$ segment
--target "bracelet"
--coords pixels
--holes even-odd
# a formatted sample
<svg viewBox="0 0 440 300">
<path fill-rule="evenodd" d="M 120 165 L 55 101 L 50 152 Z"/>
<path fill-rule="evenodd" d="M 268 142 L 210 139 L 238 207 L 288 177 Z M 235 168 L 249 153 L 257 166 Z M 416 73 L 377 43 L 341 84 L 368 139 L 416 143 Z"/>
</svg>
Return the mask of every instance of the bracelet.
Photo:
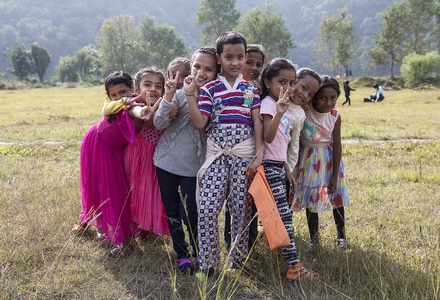
<svg viewBox="0 0 440 300">
<path fill-rule="evenodd" d="M 190 97 L 191 96 L 195 96 L 195 94 L 186 94 L 185 92 L 185 96 Z"/>
</svg>

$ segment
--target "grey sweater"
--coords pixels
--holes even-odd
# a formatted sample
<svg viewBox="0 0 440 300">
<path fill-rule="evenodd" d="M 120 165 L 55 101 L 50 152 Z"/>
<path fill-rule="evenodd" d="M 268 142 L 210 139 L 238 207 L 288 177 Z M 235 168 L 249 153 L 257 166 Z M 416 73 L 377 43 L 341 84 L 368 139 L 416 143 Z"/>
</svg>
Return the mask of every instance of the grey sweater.
<svg viewBox="0 0 440 300">
<path fill-rule="evenodd" d="M 156 147 L 153 159 L 155 166 L 174 174 L 182 176 L 195 177 L 205 159 L 206 153 L 206 135 L 203 129 L 201 130 L 195 128 L 192 123 L 190 117 L 186 99 L 183 89 L 179 89 L 176 93 L 171 103 L 163 99 L 160 104 L 153 119 L 154 125 L 157 129 L 166 129 L 162 135 Z M 170 119 L 169 114 L 173 106 L 173 103 L 178 105 L 178 112 L 176 120 Z"/>
</svg>

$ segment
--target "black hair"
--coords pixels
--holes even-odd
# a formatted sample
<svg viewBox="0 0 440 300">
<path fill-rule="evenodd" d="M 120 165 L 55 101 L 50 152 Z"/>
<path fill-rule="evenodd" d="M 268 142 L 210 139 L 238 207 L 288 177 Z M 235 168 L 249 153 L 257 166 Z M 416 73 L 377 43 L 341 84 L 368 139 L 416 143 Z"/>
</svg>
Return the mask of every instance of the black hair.
<svg viewBox="0 0 440 300">
<path fill-rule="evenodd" d="M 262 90 L 260 98 L 263 99 L 268 95 L 269 91 L 265 84 L 265 80 L 271 80 L 279 74 L 281 70 L 292 70 L 296 75 L 296 67 L 290 60 L 283 58 L 274 58 L 276 59 L 272 59 L 269 63 L 264 69 L 261 74 L 261 88 Z"/>
<path fill-rule="evenodd" d="M 125 84 L 132 89 L 133 89 L 133 80 L 131 76 L 127 73 L 122 71 L 116 71 L 114 72 L 109 74 L 105 79 L 104 83 L 107 94 L 109 94 L 109 90 L 110 87 L 120 84 Z M 108 95 L 109 99 L 111 97 Z"/>
<path fill-rule="evenodd" d="M 377 83 L 372 86 L 377 89 L 378 88 L 378 84 Z"/>
<path fill-rule="evenodd" d="M 259 44 L 248 44 L 246 49 L 246 53 L 257 53 L 261 54 L 262 58 L 262 62 L 264 66 L 265 58 L 266 60 L 265 50 L 263 46 Z"/>
<path fill-rule="evenodd" d="M 321 85 L 322 81 L 321 77 L 317 72 L 312 69 L 308 68 L 300 68 L 297 72 L 297 81 L 300 79 L 307 77 L 305 76 L 310 76 L 317 80 L 318 84 Z"/>
<path fill-rule="evenodd" d="M 340 89 L 339 83 L 338 82 L 334 77 L 326 75 L 322 75 L 321 78 L 321 85 L 320 90 L 324 88 L 333 88 L 337 93 L 337 97 L 339 97 L 341 92 Z M 315 100 L 315 96 L 319 93 L 316 93 L 313 99 L 314 100 Z"/>
<path fill-rule="evenodd" d="M 215 48 L 211 47 L 202 47 L 198 49 L 197 49 L 192 56 L 191 61 L 192 62 L 194 62 L 195 58 L 195 56 L 199 53 L 207 54 L 208 55 L 213 57 L 216 63 L 216 73 L 217 75 L 220 71 L 220 66 L 217 62 L 216 57 L 217 53 Z"/>
<path fill-rule="evenodd" d="M 247 42 L 245 38 L 241 33 L 232 31 L 228 31 L 221 34 L 220 35 L 216 40 L 216 49 L 218 56 L 219 54 L 220 56 L 223 51 L 223 46 L 226 44 L 231 44 L 233 45 L 238 44 L 242 44 L 244 45 L 244 49 L 247 49 Z"/>
<path fill-rule="evenodd" d="M 176 57 L 178 58 L 174 58 L 169 64 L 168 63 L 167 70 L 175 66 L 182 65 L 184 65 L 189 71 L 191 68 L 191 62 L 188 58 L 184 57 Z M 169 79 L 170 74 L 167 74 Z"/>
<path fill-rule="evenodd" d="M 121 71 L 117 71 L 110 73 L 105 79 L 104 84 L 107 95 L 109 99 L 111 99 L 109 93 L 110 95 L 110 93 L 109 89 L 113 86 L 120 84 L 124 84 L 128 86 L 132 91 L 134 83 L 134 82 L 132 78 L 128 73 Z M 107 121 L 108 123 L 112 123 L 116 118 L 116 114 L 111 114 L 107 116 Z"/>
<path fill-rule="evenodd" d="M 139 89 L 140 87 L 140 83 L 143 77 L 147 74 L 158 75 L 161 79 L 164 86 L 165 84 L 165 77 L 163 73 L 156 67 L 152 66 L 153 67 L 147 67 L 143 68 L 136 73 L 134 82 L 136 87 Z M 165 90 L 162 90 L 162 94 L 163 92 Z"/>
</svg>

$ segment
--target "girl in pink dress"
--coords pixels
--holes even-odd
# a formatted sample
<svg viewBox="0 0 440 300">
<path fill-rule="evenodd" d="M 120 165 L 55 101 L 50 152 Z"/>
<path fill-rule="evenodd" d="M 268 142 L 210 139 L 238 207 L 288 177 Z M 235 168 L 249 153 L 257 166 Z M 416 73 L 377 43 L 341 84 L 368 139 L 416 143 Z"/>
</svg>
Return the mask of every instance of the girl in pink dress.
<svg viewBox="0 0 440 300">
<path fill-rule="evenodd" d="M 140 230 L 160 236 L 169 234 L 165 211 L 162 201 L 156 173 L 156 168 L 153 163 L 153 157 L 156 146 L 163 132 L 155 128 L 152 120 L 145 122 L 139 133 L 135 137 L 137 145 L 131 144 L 127 145 L 125 152 L 125 169 L 127 173 L 130 189 L 130 207 L 132 219 L 137 225 Z M 162 72 L 155 68 L 144 68 L 139 71 L 135 78 L 135 93 L 141 96 L 146 102 L 147 107 L 156 104 L 160 101 L 164 91 L 165 78 Z"/>
<path fill-rule="evenodd" d="M 124 167 L 124 149 L 127 144 L 135 144 L 135 135 L 136 131 L 134 115 L 141 117 L 132 111 L 121 109 L 118 113 L 103 117 L 101 121 L 90 128 L 85 135 L 80 149 L 80 187 L 82 199 L 82 211 L 79 219 L 80 223 L 77 227 L 95 226 L 102 233 L 106 240 L 118 246 L 111 252 L 116 256 L 127 254 L 134 247 L 130 244 L 135 233 L 135 227 L 130 214 L 128 202 L 128 184 Z M 119 71 L 111 74 L 105 79 L 105 88 L 108 96 L 112 101 L 132 96 L 132 79 L 130 75 L 124 72 Z"/>
</svg>

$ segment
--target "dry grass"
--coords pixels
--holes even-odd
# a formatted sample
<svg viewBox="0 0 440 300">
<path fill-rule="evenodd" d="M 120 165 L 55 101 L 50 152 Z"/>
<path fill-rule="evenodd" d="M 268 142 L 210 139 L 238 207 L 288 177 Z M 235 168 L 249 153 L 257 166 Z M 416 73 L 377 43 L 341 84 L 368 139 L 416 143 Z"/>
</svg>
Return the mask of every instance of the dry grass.
<svg viewBox="0 0 440 300">
<path fill-rule="evenodd" d="M 440 281 L 440 101 L 438 91 L 388 91 L 384 103 L 363 103 L 362 98 L 370 93 L 371 89 L 359 89 L 352 93 L 352 106 L 339 106 L 343 117 L 344 159 L 352 205 L 346 209 L 347 235 L 352 249 L 342 253 L 333 247 L 335 231 L 331 214 L 321 214 L 322 250 L 312 254 L 304 254 L 308 235 L 304 213 L 294 215 L 295 236 L 303 263 L 321 274 L 320 281 L 291 283 L 284 280 L 285 266 L 275 252 L 269 250 L 263 240 L 259 240 L 247 265 L 252 269 L 249 274 L 222 274 L 219 279 L 200 282 L 195 278 L 175 273 L 175 258 L 169 238 L 150 240 L 139 240 L 139 247 L 131 257 L 118 261 L 109 256 L 110 245 L 94 241 L 92 234 L 76 237 L 70 236 L 70 229 L 77 220 L 81 207 L 79 191 L 79 165 L 78 156 L 80 141 L 87 128 L 100 119 L 100 110 L 104 97 L 101 87 L 84 89 L 64 89 L 60 88 L 13 91 L 0 91 L 0 173 L 0 299 L 439 299 Z M 355 143 L 347 139 L 361 140 Z M 412 140 L 395 142 L 404 139 Z"/>
</svg>

